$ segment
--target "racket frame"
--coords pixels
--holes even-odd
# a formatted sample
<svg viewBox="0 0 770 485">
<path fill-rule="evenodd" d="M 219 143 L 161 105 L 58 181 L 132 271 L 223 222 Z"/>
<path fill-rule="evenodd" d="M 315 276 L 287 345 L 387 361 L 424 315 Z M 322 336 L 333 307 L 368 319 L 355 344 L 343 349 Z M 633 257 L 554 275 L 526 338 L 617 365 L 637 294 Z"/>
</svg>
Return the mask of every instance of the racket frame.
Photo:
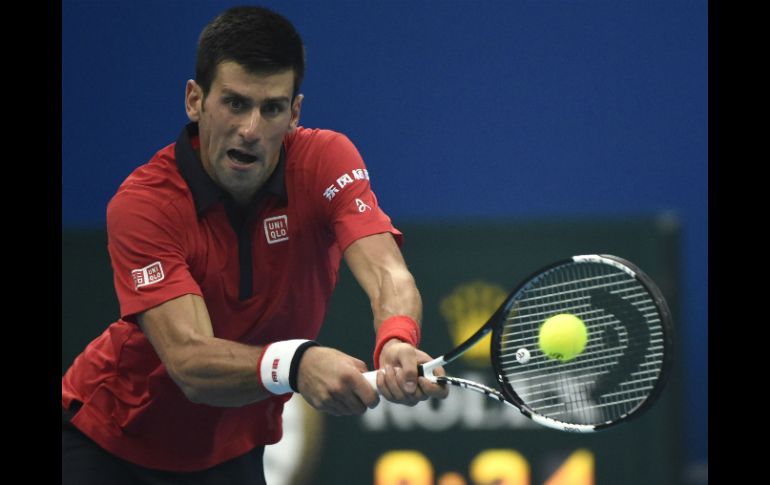
<svg viewBox="0 0 770 485">
<path fill-rule="evenodd" d="M 487 322 L 492 328 L 493 336 L 490 343 L 491 360 L 501 393 L 507 402 L 517 408 L 527 417 L 544 426 L 568 432 L 588 433 L 602 430 L 637 417 L 645 412 L 655 401 L 662 391 L 668 378 L 673 360 L 673 324 L 670 310 L 662 293 L 652 279 L 630 261 L 616 256 L 604 254 L 581 255 L 555 262 L 534 272 L 520 282 L 493 316 L 496 320 Z M 625 272 L 638 281 L 651 296 L 660 317 L 664 341 L 663 345 L 665 350 L 660 373 L 651 392 L 639 405 L 613 420 L 592 425 L 567 423 L 539 414 L 526 404 L 506 381 L 501 362 L 500 350 L 495 344 L 503 327 L 504 316 L 516 301 L 515 296 L 538 277 L 557 267 L 571 263 L 594 263 L 607 264 Z"/>
<path fill-rule="evenodd" d="M 673 327 L 671 313 L 665 299 L 656 284 L 634 264 L 620 257 L 603 254 L 590 254 L 575 256 L 555 262 L 539 269 L 520 282 L 483 326 L 461 344 L 446 354 L 418 366 L 418 375 L 423 376 L 432 382 L 449 384 L 471 390 L 495 399 L 517 409 L 524 415 L 542 426 L 567 432 L 584 433 L 596 432 L 629 420 L 638 416 L 648 409 L 661 393 L 669 376 L 673 361 Z M 506 381 L 501 366 L 500 350 L 495 346 L 510 308 L 516 301 L 515 296 L 534 279 L 555 268 L 569 263 L 598 263 L 611 265 L 625 272 L 634 278 L 649 292 L 661 318 L 665 352 L 660 374 L 651 392 L 638 406 L 612 421 L 588 425 L 562 422 L 539 414 L 529 407 Z M 491 332 L 493 333 L 490 343 L 491 361 L 498 383 L 498 390 L 479 383 L 455 377 L 435 375 L 434 370 L 455 360 Z M 376 390 L 376 370 L 363 374 Z"/>
</svg>

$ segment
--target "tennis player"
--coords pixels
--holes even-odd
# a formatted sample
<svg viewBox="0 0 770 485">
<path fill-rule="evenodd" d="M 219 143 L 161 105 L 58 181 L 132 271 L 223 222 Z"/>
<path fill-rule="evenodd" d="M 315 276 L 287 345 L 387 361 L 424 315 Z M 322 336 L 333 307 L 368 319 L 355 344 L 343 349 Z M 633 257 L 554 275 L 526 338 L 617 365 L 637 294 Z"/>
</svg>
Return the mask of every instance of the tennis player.
<svg viewBox="0 0 770 485">
<path fill-rule="evenodd" d="M 262 459 L 264 446 L 281 440 L 283 403 L 296 391 L 317 409 L 335 415 L 358 415 L 377 405 L 380 399 L 361 374 L 368 366 L 359 359 L 313 341 L 321 327 L 343 258 L 371 301 L 375 329 L 374 360 L 379 388 L 385 399 L 410 406 L 431 397 L 445 398 L 448 390 L 416 375 L 416 365 L 431 359 L 420 349 L 421 296 L 400 252 L 402 236 L 377 203 L 364 162 L 352 142 L 340 133 L 299 126 L 303 97 L 299 92 L 305 68 L 304 49 L 300 36 L 285 18 L 260 7 L 238 7 L 226 11 L 208 23 L 199 38 L 195 79 L 186 82 L 185 107 L 190 120 L 173 143 L 161 149 L 122 183 L 107 208 L 108 245 L 121 316 L 83 350 L 62 378 L 62 483 L 93 484 L 122 483 L 263 484 Z"/>
</svg>

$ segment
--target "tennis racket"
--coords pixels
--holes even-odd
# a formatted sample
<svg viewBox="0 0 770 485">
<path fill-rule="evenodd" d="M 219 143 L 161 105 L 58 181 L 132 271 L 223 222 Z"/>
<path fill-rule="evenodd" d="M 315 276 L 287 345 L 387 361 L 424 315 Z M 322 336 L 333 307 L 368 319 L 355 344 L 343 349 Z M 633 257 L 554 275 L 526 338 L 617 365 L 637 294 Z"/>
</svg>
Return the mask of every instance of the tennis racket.
<svg viewBox="0 0 770 485">
<path fill-rule="evenodd" d="M 634 418 L 650 407 L 660 394 L 672 366 L 672 318 L 664 297 L 653 281 L 636 266 L 620 257 L 605 255 L 581 255 L 552 264 L 536 272 L 515 289 L 482 327 L 466 341 L 446 354 L 419 366 L 418 373 L 434 382 L 449 384 L 478 392 L 518 409 L 526 416 L 539 424 L 562 431 L 587 433 L 602 430 Z M 565 362 L 547 357 L 538 346 L 539 326 L 550 316 L 563 313 L 572 314 L 584 322 L 588 335 L 584 351 L 573 359 Z M 461 378 L 434 375 L 433 370 L 454 360 L 491 332 L 491 363 L 496 376 L 499 390 Z M 376 390 L 377 370 L 363 374 Z"/>
</svg>

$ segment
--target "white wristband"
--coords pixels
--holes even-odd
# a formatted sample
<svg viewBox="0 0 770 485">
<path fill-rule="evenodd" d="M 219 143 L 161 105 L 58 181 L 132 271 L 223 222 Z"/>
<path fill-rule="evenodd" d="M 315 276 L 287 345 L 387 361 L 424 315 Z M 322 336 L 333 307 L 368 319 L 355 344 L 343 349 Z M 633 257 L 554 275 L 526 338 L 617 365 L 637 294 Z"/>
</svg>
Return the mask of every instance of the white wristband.
<svg viewBox="0 0 770 485">
<path fill-rule="evenodd" d="M 293 367 L 296 374 L 298 363 L 292 366 L 297 350 L 301 347 L 304 349 L 312 345 L 318 345 L 311 340 L 301 339 L 293 339 L 289 340 L 276 342 L 269 344 L 264 350 L 259 363 L 259 374 L 261 382 L 265 389 L 274 394 L 284 394 L 294 392 L 291 381 L 292 369 Z"/>
</svg>

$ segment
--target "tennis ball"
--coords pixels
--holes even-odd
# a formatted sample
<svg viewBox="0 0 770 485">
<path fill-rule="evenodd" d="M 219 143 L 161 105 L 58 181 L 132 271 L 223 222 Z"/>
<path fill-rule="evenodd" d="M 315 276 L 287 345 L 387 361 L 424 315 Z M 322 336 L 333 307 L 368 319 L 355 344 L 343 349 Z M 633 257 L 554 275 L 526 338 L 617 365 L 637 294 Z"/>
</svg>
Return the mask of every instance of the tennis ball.
<svg viewBox="0 0 770 485">
<path fill-rule="evenodd" d="M 584 351 L 588 338 L 587 328 L 581 319 L 571 314 L 563 313 L 554 315 L 545 320 L 541 326 L 539 332 L 538 344 L 542 352 L 550 358 L 558 360 L 562 362 L 568 362 Z"/>
</svg>

